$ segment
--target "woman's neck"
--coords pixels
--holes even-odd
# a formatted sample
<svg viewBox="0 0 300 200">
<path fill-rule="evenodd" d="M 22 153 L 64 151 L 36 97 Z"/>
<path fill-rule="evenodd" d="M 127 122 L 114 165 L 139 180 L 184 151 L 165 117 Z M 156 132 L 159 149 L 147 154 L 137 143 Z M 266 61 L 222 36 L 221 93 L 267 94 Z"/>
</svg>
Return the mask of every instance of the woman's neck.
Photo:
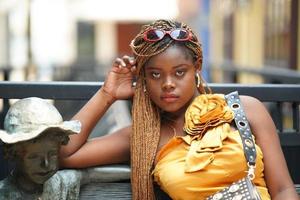
<svg viewBox="0 0 300 200">
<path fill-rule="evenodd" d="M 161 125 L 163 126 L 167 126 L 172 128 L 175 132 L 177 136 L 184 135 L 183 132 L 184 119 L 184 115 L 162 115 L 161 121 Z"/>
<path fill-rule="evenodd" d="M 171 112 L 161 112 L 161 120 L 162 122 L 166 120 L 168 121 L 179 122 L 184 122 L 185 113 L 187 109 L 193 101 L 194 99 L 194 98 L 199 94 L 195 92 L 194 96 L 179 110 L 175 112 L 169 113 Z"/>
<path fill-rule="evenodd" d="M 184 135 L 183 129 L 185 118 L 185 113 L 187 109 L 193 101 L 195 97 L 199 95 L 198 92 L 195 92 L 194 96 L 191 98 L 189 102 L 187 102 L 185 106 L 184 106 L 179 110 L 175 112 L 169 113 L 171 112 L 161 112 L 161 116 L 160 114 L 161 120 L 161 124 L 162 126 L 166 125 L 176 129 L 177 131 L 178 129 L 178 133 L 183 133 L 179 135 Z"/>
</svg>

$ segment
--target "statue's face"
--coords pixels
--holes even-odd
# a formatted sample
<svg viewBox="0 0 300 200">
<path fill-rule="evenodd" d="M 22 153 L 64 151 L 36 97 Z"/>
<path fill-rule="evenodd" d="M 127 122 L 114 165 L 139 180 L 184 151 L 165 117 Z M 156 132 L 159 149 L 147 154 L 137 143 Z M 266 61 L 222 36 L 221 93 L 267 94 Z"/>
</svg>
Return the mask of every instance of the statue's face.
<svg viewBox="0 0 300 200">
<path fill-rule="evenodd" d="M 22 156 L 20 162 L 20 166 L 17 166 L 19 171 L 22 173 L 23 177 L 32 182 L 38 184 L 43 184 L 47 180 L 53 175 L 55 174 L 58 169 L 59 162 L 58 157 L 60 146 L 60 142 L 56 140 L 52 140 L 48 137 L 42 137 L 33 142 L 27 142 L 23 144 L 23 151 Z"/>
</svg>

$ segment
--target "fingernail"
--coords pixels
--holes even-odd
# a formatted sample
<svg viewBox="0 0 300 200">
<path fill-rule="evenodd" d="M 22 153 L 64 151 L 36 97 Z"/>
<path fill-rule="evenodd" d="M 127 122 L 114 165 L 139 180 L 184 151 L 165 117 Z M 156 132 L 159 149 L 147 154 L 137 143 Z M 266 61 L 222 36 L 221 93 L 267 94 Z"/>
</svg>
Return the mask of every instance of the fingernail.
<svg viewBox="0 0 300 200">
<path fill-rule="evenodd" d="M 136 66 L 132 66 L 131 69 L 131 71 L 135 71 L 136 70 Z"/>
</svg>

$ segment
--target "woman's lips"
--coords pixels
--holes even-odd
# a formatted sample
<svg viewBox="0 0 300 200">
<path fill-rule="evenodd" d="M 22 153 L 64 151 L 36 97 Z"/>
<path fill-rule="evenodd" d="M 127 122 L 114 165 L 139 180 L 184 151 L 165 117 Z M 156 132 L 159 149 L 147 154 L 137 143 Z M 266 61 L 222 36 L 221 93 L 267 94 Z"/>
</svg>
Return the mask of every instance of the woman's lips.
<svg viewBox="0 0 300 200">
<path fill-rule="evenodd" d="M 163 95 L 161 98 L 162 100 L 168 103 L 171 103 L 177 101 L 179 97 L 176 95 L 171 94 L 169 95 Z"/>
</svg>

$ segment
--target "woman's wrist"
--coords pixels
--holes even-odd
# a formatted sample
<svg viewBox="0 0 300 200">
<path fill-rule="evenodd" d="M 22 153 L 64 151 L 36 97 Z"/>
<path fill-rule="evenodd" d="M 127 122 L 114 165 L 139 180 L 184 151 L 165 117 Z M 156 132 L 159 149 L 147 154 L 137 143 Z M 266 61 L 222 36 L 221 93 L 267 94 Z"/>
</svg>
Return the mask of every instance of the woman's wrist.
<svg viewBox="0 0 300 200">
<path fill-rule="evenodd" d="M 110 105 L 113 104 L 116 100 L 116 98 L 105 90 L 103 86 L 98 92 L 101 96 L 101 100 L 107 102 L 105 103 Z"/>
</svg>

